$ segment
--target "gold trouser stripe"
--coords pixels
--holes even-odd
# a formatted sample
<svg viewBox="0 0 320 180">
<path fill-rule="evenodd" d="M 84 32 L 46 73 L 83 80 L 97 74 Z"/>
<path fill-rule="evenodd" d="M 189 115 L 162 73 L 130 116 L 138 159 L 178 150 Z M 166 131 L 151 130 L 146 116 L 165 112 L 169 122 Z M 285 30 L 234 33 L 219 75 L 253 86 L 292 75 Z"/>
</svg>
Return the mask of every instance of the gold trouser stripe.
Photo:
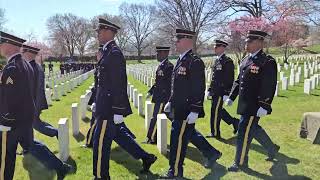
<svg viewBox="0 0 320 180">
<path fill-rule="evenodd" d="M 102 126 L 99 139 L 98 150 L 97 168 L 97 178 L 101 178 L 101 167 L 102 153 L 103 141 L 107 126 L 107 120 L 104 120 Z"/>
<path fill-rule="evenodd" d="M 153 130 L 152 136 L 151 137 L 152 141 L 155 141 L 155 136 L 157 128 L 157 124 L 155 124 L 155 126 Z M 160 106 L 159 110 L 157 114 L 161 114 L 159 113 L 162 111 L 163 103 L 161 103 Z M 157 118 L 156 121 L 157 123 Z"/>
<path fill-rule="evenodd" d="M 87 146 L 91 141 L 93 134 L 96 124 L 96 119 L 90 130 L 88 139 L 87 140 L 87 144 L 86 142 Z"/>
<path fill-rule="evenodd" d="M 1 161 L 0 180 L 4 180 L 5 169 L 5 165 L 6 161 L 5 162 L 6 156 L 6 150 L 7 146 L 6 148 L 7 140 L 7 133 L 8 132 L 4 131 L 2 133 L 2 146 Z"/>
<path fill-rule="evenodd" d="M 215 111 L 214 122 L 214 135 L 217 136 L 217 118 L 220 104 L 221 98 L 219 95 L 218 101 L 216 105 Z"/>
<path fill-rule="evenodd" d="M 174 169 L 175 168 L 174 176 L 177 176 L 178 174 L 178 165 L 180 160 L 181 150 L 182 143 L 182 139 L 185 129 L 187 122 L 188 121 L 184 120 L 181 128 L 180 131 L 178 142 L 178 144 L 175 163 Z"/>
<path fill-rule="evenodd" d="M 251 127 L 252 123 L 254 119 L 254 116 L 251 116 L 250 118 L 246 129 L 244 138 L 243 143 L 241 154 L 240 159 L 240 163 L 238 164 L 243 165 L 246 152 L 247 145 L 248 141 L 248 137 Z"/>
</svg>

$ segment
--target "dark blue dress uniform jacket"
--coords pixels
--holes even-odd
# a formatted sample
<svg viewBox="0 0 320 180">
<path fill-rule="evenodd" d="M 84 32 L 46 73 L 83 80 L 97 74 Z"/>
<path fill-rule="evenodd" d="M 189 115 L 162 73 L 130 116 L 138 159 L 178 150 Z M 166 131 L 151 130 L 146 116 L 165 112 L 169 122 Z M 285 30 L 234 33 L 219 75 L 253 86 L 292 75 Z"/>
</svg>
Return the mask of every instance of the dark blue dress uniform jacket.
<svg viewBox="0 0 320 180">
<path fill-rule="evenodd" d="M 97 70 L 97 75 L 98 79 L 97 81 L 96 108 L 96 115 L 98 120 L 110 120 L 107 118 L 113 118 L 113 114 L 123 115 L 124 117 L 132 113 L 128 98 L 127 91 L 126 63 L 123 55 L 120 49 L 113 40 L 107 46 L 103 51 L 102 57 L 98 64 Z"/>
<path fill-rule="evenodd" d="M 216 60 L 212 68 L 212 74 L 210 87 L 208 91 L 209 91 L 211 96 L 215 95 L 216 96 L 220 96 L 229 95 L 233 85 L 234 79 L 234 65 L 232 59 L 225 55 L 225 54 L 220 57 L 220 58 Z"/>
<path fill-rule="evenodd" d="M 35 117 L 35 104 L 34 100 L 35 96 L 34 81 L 34 76 L 32 68 L 30 64 L 22 59 L 21 54 L 18 54 L 11 59 L 5 67 L 1 79 L 1 100 L 0 104 L 1 108 L 0 123 L 2 125 L 11 127 L 16 128 L 21 127 L 25 128 L 32 127 L 33 121 Z"/>
<path fill-rule="evenodd" d="M 230 96 L 231 100 L 235 100 L 238 94 L 239 96 L 239 100 L 238 104 L 237 113 L 241 115 L 256 116 L 257 110 L 261 107 L 267 110 L 269 115 L 272 111 L 271 104 L 273 100 L 277 82 L 277 66 L 276 62 L 274 58 L 266 54 L 261 50 L 253 57 L 247 57 L 241 62 L 240 67 L 240 73 L 237 79 L 234 83 Z"/>
<path fill-rule="evenodd" d="M 177 65 L 175 67 L 173 71 L 171 84 L 171 95 L 169 101 L 171 104 L 172 112 L 173 110 L 174 119 L 181 120 L 185 120 L 190 112 L 195 112 L 199 114 L 198 117 L 200 118 L 205 116 L 203 105 L 205 89 L 205 67 L 203 62 L 200 58 L 193 54 L 191 50 L 186 53 L 186 54 L 182 59 L 178 59 Z"/>
<path fill-rule="evenodd" d="M 41 66 L 34 61 L 36 60 L 31 60 L 30 63 L 33 69 L 35 77 L 35 84 L 36 90 L 35 88 L 36 94 L 36 100 L 35 100 L 37 111 L 40 113 L 42 110 L 47 109 L 48 109 L 48 106 L 45 94 L 45 84 L 44 86 L 45 80 L 45 75 L 43 70 Z"/>
<path fill-rule="evenodd" d="M 173 68 L 174 67 L 172 63 L 167 59 L 166 59 L 159 65 L 156 71 L 156 78 L 155 83 L 148 92 L 149 93 L 152 95 L 153 95 L 152 100 L 153 103 L 167 103 L 170 96 L 171 84 L 171 79 Z"/>
</svg>

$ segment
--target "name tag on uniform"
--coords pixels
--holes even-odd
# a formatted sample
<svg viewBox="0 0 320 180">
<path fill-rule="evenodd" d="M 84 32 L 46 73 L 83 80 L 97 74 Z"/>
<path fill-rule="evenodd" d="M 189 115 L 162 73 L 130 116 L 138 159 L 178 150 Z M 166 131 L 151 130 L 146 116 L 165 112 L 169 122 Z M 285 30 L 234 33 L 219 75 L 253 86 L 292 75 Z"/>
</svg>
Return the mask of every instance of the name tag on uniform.
<svg viewBox="0 0 320 180">
<path fill-rule="evenodd" d="M 179 67 L 178 72 L 179 75 L 186 75 L 186 68 L 184 67 Z"/>
<path fill-rule="evenodd" d="M 258 74 L 259 73 L 259 69 L 260 69 L 258 66 L 252 65 L 250 67 L 250 72 L 254 74 Z"/>
</svg>

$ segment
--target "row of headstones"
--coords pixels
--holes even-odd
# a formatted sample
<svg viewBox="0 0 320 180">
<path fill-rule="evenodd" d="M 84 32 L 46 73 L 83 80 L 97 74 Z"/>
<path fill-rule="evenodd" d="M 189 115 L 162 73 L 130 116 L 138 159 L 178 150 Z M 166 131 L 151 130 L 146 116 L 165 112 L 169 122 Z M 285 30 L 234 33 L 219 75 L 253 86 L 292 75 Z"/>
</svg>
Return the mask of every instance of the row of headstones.
<svg viewBox="0 0 320 180">
<path fill-rule="evenodd" d="M 94 70 L 87 72 L 69 80 L 64 83 L 59 84 L 61 85 L 56 85 L 52 88 L 54 89 L 46 88 L 46 98 L 49 106 L 50 105 L 51 105 L 53 100 L 60 100 L 60 98 L 73 90 L 73 89 L 81 84 L 92 75 L 93 75 L 94 71 Z M 51 97 L 51 96 L 53 90 L 53 97 Z"/>
<path fill-rule="evenodd" d="M 154 84 L 155 80 L 155 70 L 148 70 L 145 68 L 146 66 L 142 67 L 132 67 L 128 68 L 127 72 L 128 74 L 129 75 L 133 76 L 134 79 L 138 80 L 149 87 L 150 87 Z"/>
<path fill-rule="evenodd" d="M 72 113 L 71 117 L 72 123 L 72 132 L 73 136 L 78 136 L 80 132 L 80 121 L 79 123 L 80 118 L 82 119 L 86 118 L 86 114 L 88 106 L 87 105 L 90 98 L 92 94 L 91 90 L 92 86 L 90 86 L 88 91 L 87 89 L 85 95 L 81 95 L 79 103 L 72 103 L 71 109 Z M 68 118 L 61 118 L 58 123 L 58 130 L 59 150 L 59 157 L 62 161 L 66 162 L 69 157 L 70 153 L 69 140 L 69 122 Z"/>
<path fill-rule="evenodd" d="M 312 90 L 316 89 L 318 87 L 320 83 L 319 82 L 320 74 L 316 74 L 312 76 L 309 79 L 305 79 L 304 82 L 304 92 L 305 94 L 309 94 L 310 95 Z"/>
<path fill-rule="evenodd" d="M 138 90 L 134 88 L 134 86 L 129 83 L 128 82 L 127 91 L 128 95 L 131 102 L 133 102 L 134 107 L 138 109 L 138 114 L 145 117 L 145 129 L 147 132 L 153 115 L 153 104 L 151 101 L 147 100 L 145 102 L 144 109 L 142 99 L 143 95 L 139 93 L 138 94 Z M 158 114 L 157 125 L 157 147 L 160 153 L 165 154 L 167 153 L 167 123 L 168 119 L 166 115 L 164 114 Z"/>
<path fill-rule="evenodd" d="M 47 76 L 46 81 L 46 86 L 47 86 L 52 89 L 56 85 L 60 85 L 58 84 L 64 83 L 71 80 L 71 79 L 75 78 L 79 76 L 83 73 L 83 70 L 80 70 L 72 72 L 65 74 L 60 75 L 62 74 L 60 74 L 52 76 Z"/>
</svg>

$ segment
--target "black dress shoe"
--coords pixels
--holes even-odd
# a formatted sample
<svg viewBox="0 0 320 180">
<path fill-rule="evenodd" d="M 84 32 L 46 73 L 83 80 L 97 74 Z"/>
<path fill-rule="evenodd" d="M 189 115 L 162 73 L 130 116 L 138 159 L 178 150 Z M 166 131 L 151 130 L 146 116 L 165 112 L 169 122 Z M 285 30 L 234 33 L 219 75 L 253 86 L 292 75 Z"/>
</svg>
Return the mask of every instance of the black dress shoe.
<svg viewBox="0 0 320 180">
<path fill-rule="evenodd" d="M 214 138 L 214 135 L 210 134 L 211 135 L 207 135 L 206 138 Z"/>
<path fill-rule="evenodd" d="M 216 136 L 212 134 L 208 135 L 207 134 L 206 138 L 211 138 L 222 139 L 220 134 L 219 134 Z"/>
<path fill-rule="evenodd" d="M 268 154 L 268 158 L 266 158 L 266 161 L 273 161 L 276 155 L 279 151 L 280 150 L 280 146 L 279 146 L 275 144 L 275 150 L 273 154 Z"/>
<path fill-rule="evenodd" d="M 147 140 L 141 143 L 146 144 L 157 144 L 157 142 L 155 141 L 150 140 L 152 139 L 147 138 Z"/>
<path fill-rule="evenodd" d="M 245 170 L 248 169 L 248 164 L 241 165 L 237 165 L 235 162 L 233 165 L 228 168 L 228 171 L 233 172 L 237 172 L 241 170 Z"/>
<path fill-rule="evenodd" d="M 175 177 L 172 171 L 168 171 L 165 175 L 161 176 L 160 180 L 161 179 L 179 179 L 183 177 L 181 174 L 179 174 L 176 176 Z"/>
<path fill-rule="evenodd" d="M 143 168 L 140 172 L 140 173 L 144 173 L 149 172 L 149 170 L 152 164 L 154 164 L 154 163 L 157 159 L 157 157 L 155 155 L 151 154 L 148 158 L 144 159 L 143 160 Z"/>
<path fill-rule="evenodd" d="M 57 180 L 63 180 L 66 175 L 72 173 L 74 173 L 75 170 L 74 169 L 71 165 L 64 163 L 63 162 L 63 166 L 61 170 L 59 171 L 57 171 Z"/>
<path fill-rule="evenodd" d="M 210 168 L 215 164 L 217 160 L 221 158 L 222 154 L 221 152 L 216 156 L 211 158 L 207 158 L 205 163 L 204 164 L 205 169 L 206 168 Z"/>
<path fill-rule="evenodd" d="M 84 144 L 79 147 L 86 148 L 91 148 L 93 147 L 87 144 Z"/>
</svg>

